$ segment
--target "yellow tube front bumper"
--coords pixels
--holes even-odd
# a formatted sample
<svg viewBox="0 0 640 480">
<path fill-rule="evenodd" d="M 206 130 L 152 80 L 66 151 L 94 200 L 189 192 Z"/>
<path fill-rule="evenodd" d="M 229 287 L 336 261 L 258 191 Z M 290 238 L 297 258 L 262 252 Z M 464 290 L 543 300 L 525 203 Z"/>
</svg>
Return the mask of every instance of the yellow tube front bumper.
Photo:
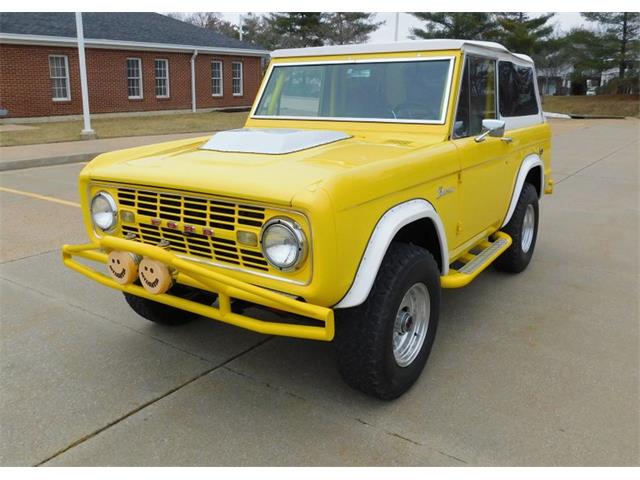
<svg viewBox="0 0 640 480">
<path fill-rule="evenodd" d="M 309 304 L 263 288 L 233 278 L 179 257 L 167 250 L 156 246 L 110 236 L 105 236 L 95 243 L 80 245 L 63 245 L 62 250 L 63 263 L 68 267 L 106 286 L 141 297 L 246 329 L 265 334 L 328 341 L 333 339 L 335 330 L 333 309 Z M 166 293 L 157 295 L 150 293 L 141 286 L 136 284 L 121 285 L 108 276 L 76 261 L 75 256 L 106 264 L 107 252 L 112 250 L 122 250 L 154 259 L 174 269 L 177 273 L 177 282 L 218 294 L 218 307 L 208 306 Z M 242 300 L 255 304 L 312 319 L 325 324 L 318 326 L 271 322 L 249 317 L 232 311 L 231 306 L 232 299 Z"/>
</svg>

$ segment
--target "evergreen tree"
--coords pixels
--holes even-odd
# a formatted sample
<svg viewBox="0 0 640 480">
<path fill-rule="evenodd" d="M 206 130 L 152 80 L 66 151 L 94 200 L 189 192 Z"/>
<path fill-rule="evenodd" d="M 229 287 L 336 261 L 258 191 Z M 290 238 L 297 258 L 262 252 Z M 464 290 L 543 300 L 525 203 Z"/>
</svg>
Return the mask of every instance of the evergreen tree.
<svg viewBox="0 0 640 480">
<path fill-rule="evenodd" d="M 322 19 L 324 30 L 324 43 L 331 45 L 339 45 L 357 43 L 363 43 L 367 41 L 370 34 L 379 28 L 384 22 L 375 22 L 375 13 L 349 12 L 335 12 L 333 13 L 324 13 Z"/>
<path fill-rule="evenodd" d="M 571 78 L 573 94 L 584 94 L 586 90 L 586 81 L 588 77 L 599 76 L 601 72 L 611 67 L 610 53 L 611 49 L 607 44 L 602 42 L 596 32 L 582 28 L 575 28 L 570 31 L 562 38 L 558 41 L 558 54 L 561 58 L 565 58 L 567 62 L 572 68 Z"/>
<path fill-rule="evenodd" d="M 609 13 L 597 12 L 580 14 L 586 19 L 591 22 L 598 22 L 603 30 L 597 35 L 600 42 L 609 47 L 609 59 L 617 65 L 619 78 L 622 80 L 628 70 L 637 70 L 640 53 L 640 14 L 636 12 L 613 12 Z"/>
<path fill-rule="evenodd" d="M 242 23 L 243 41 L 244 41 L 258 45 L 268 50 L 271 50 L 278 47 L 279 43 L 279 37 L 274 31 L 269 28 L 263 15 L 257 15 L 253 13 L 249 13 L 248 15 L 243 16 Z"/>
<path fill-rule="evenodd" d="M 595 72 L 599 73 L 613 66 L 613 62 L 611 57 L 612 47 L 610 43 L 602 40 L 601 36 L 595 31 L 582 28 L 573 28 L 566 36 L 564 40 L 563 48 L 567 53 L 576 71 L 581 72 Z"/>
<path fill-rule="evenodd" d="M 496 14 L 497 26 L 498 24 L 497 40 L 512 52 L 524 53 L 533 57 L 536 63 L 549 52 L 549 39 L 554 30 L 554 26 L 548 24 L 555 14 L 553 13 L 543 15 L 536 17 L 532 17 L 528 14 L 523 12 L 512 12 L 508 13 L 500 13 Z"/>
<path fill-rule="evenodd" d="M 322 14 L 318 12 L 287 12 L 268 14 L 265 18 L 265 29 L 275 34 L 271 37 L 273 44 L 263 46 L 270 49 L 277 48 L 294 48 L 314 46 L 319 46 L 323 45 L 323 36 Z"/>
<path fill-rule="evenodd" d="M 417 12 L 411 14 L 425 23 L 425 28 L 414 28 L 411 30 L 412 38 L 420 38 L 427 39 L 440 38 L 457 39 L 480 40 L 491 40 L 495 38 L 496 34 L 496 27 L 492 18 L 492 14 L 484 12 L 469 13 L 449 12 Z"/>
<path fill-rule="evenodd" d="M 239 28 L 236 24 L 220 18 L 216 18 L 207 28 L 209 28 L 231 38 L 239 39 Z"/>
</svg>

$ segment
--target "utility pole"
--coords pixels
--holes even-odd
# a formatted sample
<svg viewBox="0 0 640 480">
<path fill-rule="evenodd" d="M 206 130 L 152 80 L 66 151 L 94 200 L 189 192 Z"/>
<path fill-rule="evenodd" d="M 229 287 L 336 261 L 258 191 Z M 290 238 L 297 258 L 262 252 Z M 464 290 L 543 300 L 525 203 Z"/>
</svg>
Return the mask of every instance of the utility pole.
<svg viewBox="0 0 640 480">
<path fill-rule="evenodd" d="M 241 13 L 239 13 L 239 40 L 242 41 L 243 39 L 243 14 Z"/>
<path fill-rule="evenodd" d="M 78 52 L 79 60 L 80 76 L 83 116 L 83 128 L 81 131 L 81 137 L 85 139 L 95 138 L 95 131 L 91 128 L 89 104 L 86 65 L 83 28 L 82 15 L 81 11 L 75 13 L 77 36 Z"/>
<path fill-rule="evenodd" d="M 395 17 L 395 26 L 394 41 L 396 42 L 398 41 L 399 25 L 399 17 L 400 13 L 398 12 L 396 12 Z"/>
</svg>

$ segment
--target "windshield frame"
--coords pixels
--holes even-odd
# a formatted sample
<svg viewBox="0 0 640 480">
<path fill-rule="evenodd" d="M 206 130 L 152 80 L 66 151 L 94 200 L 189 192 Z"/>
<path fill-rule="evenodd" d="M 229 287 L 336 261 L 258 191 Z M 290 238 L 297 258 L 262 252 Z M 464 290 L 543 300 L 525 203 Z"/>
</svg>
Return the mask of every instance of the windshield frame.
<svg viewBox="0 0 640 480">
<path fill-rule="evenodd" d="M 272 62 L 258 93 L 250 114 L 250 119 L 265 120 L 290 120 L 313 121 L 357 122 L 378 123 L 409 124 L 445 125 L 449 109 L 452 84 L 456 61 L 456 55 L 438 56 L 395 57 L 383 58 L 370 58 L 335 60 L 325 60 L 294 62 Z M 303 116 L 265 115 L 259 115 L 255 113 L 261 102 L 274 70 L 279 67 L 300 66 L 309 66 L 343 64 L 393 63 L 408 62 L 416 62 L 441 61 L 448 60 L 449 66 L 444 89 L 444 101 L 442 107 L 440 119 L 423 120 L 415 119 L 400 119 L 353 117 Z"/>
</svg>

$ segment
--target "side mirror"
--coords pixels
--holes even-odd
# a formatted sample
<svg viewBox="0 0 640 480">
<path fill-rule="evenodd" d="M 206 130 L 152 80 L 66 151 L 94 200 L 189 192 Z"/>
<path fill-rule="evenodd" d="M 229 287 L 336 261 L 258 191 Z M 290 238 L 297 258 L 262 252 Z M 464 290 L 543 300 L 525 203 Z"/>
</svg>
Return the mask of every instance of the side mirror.
<svg viewBox="0 0 640 480">
<path fill-rule="evenodd" d="M 505 121 L 501 120 L 493 119 L 483 119 L 482 122 L 483 132 L 478 136 L 474 138 L 477 143 L 484 141 L 487 136 L 496 137 L 503 137 L 505 130 Z"/>
</svg>

